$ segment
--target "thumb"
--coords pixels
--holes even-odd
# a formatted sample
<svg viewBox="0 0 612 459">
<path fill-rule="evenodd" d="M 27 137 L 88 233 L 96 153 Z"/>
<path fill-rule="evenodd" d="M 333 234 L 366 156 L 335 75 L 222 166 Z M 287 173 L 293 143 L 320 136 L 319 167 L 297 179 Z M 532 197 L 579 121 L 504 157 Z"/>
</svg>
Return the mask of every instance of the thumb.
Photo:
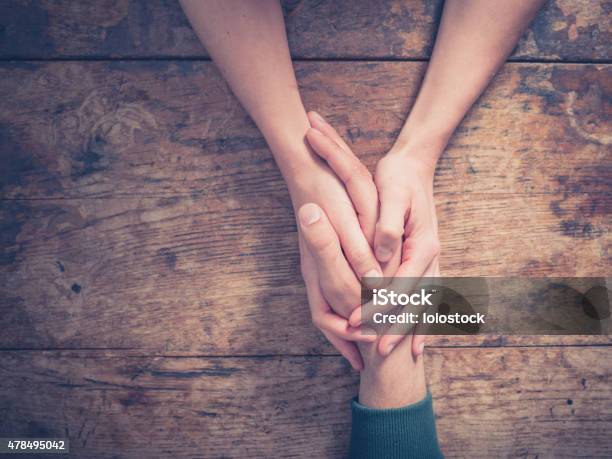
<svg viewBox="0 0 612 459">
<path fill-rule="evenodd" d="M 339 239 L 333 227 L 329 221 L 325 213 L 317 204 L 312 203 L 308 203 L 299 208 L 298 215 L 302 234 L 307 247 L 318 265 L 325 265 L 334 261 L 341 250 Z"/>
</svg>

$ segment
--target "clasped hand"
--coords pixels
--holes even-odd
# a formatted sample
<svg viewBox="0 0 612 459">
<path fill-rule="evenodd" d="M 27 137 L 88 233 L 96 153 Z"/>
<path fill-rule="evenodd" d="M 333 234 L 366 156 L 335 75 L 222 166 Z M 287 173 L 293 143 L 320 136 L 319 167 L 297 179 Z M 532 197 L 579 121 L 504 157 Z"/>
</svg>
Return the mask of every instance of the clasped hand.
<svg viewBox="0 0 612 459">
<path fill-rule="evenodd" d="M 299 222 L 299 241 L 301 256 L 301 267 L 306 286 L 313 323 L 357 371 L 363 369 L 363 361 L 357 342 L 372 343 L 382 356 L 387 356 L 402 339 L 411 340 L 412 354 L 416 356 L 423 352 L 424 337 L 364 334 L 361 329 L 360 277 L 434 277 L 439 275 L 439 244 L 433 192 L 433 178 L 435 165 L 426 161 L 410 146 L 395 146 L 378 162 L 374 178 L 331 125 L 315 112 L 308 113 L 311 128 L 307 131 L 307 141 L 316 156 L 311 167 L 304 171 L 290 191 Z"/>
</svg>

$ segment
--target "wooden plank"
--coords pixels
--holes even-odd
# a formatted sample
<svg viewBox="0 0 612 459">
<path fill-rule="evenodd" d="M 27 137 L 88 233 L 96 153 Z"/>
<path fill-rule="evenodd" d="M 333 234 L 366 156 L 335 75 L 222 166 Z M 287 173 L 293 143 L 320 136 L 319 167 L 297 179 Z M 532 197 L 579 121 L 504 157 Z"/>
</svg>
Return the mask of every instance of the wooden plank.
<svg viewBox="0 0 612 459">
<path fill-rule="evenodd" d="M 173 351 L 197 351 L 215 355 L 331 352 L 311 325 L 300 271 L 296 229 L 287 195 L 259 192 L 257 202 L 247 195 L 220 199 L 209 197 L 69 199 L 0 201 L 0 221 L 4 222 L 0 272 L 0 346 L 11 348 L 103 347 L 138 348 Z M 550 210 L 557 196 L 475 195 L 437 195 L 442 248 L 441 271 L 448 276 L 608 276 L 612 258 L 607 206 L 601 214 L 592 214 L 580 208 L 573 210 L 573 221 L 590 231 L 569 232 L 563 217 Z M 555 338 L 551 342 L 577 343 L 610 342 L 610 336 L 587 339 L 577 337 Z M 432 343 L 496 344 L 496 340 L 438 341 L 437 337 Z"/>
<path fill-rule="evenodd" d="M 38 0 L 16 0 L 0 4 L 0 29 L 2 33 L 0 44 L 0 58 L 44 59 L 84 57 L 108 58 L 153 57 L 206 57 L 206 53 L 190 28 L 177 2 L 169 0 L 109 0 L 102 2 L 94 0 L 75 2 L 68 0 L 49 2 Z M 382 3 L 365 0 L 284 0 L 283 4 L 291 50 L 294 58 L 377 58 L 426 59 L 430 54 L 443 1 L 418 1 L 386 0 Z M 539 14 L 513 55 L 514 59 L 590 61 L 610 59 L 610 38 L 609 3 L 605 0 L 550 0 Z"/>
<path fill-rule="evenodd" d="M 129 357 L 80 351 L 71 353 L 4 352 L 0 354 L 0 405 L 4 416 L 0 417 L 0 434 L 27 436 L 69 436 L 73 457 L 257 457 L 344 457 L 350 426 L 349 400 L 357 393 L 358 378 L 339 357 L 201 358 Z M 612 396 L 609 348 L 436 349 L 426 352 L 429 384 L 433 394 L 441 447 L 448 457 L 605 457 L 611 452 L 612 405 L 607 403 Z"/>
<path fill-rule="evenodd" d="M 194 195 L 232 200 L 255 195 L 284 196 L 284 184 L 259 132 L 237 102 L 211 63 L 175 62 L 63 63 L 8 63 L 0 66 L 0 163 L 0 197 L 9 198 Z M 521 195 L 556 194 L 555 211 L 571 220 L 572 209 L 585 205 L 584 192 L 596 195 L 585 202 L 597 213 L 609 205 L 608 199 L 612 186 L 612 152 L 610 144 L 612 82 L 610 65 L 508 64 L 457 131 L 438 168 L 435 189 L 442 193 L 507 193 Z M 309 62 L 296 65 L 306 107 L 319 110 L 330 119 L 369 167 L 391 146 L 410 108 L 424 68 L 423 63 L 333 63 Z"/>
</svg>

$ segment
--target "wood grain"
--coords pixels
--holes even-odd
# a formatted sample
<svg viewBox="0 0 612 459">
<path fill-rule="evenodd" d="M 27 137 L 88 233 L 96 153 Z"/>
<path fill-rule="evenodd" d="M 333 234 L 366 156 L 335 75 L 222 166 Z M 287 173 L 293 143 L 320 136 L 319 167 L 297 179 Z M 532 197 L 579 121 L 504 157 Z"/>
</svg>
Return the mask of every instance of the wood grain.
<svg viewBox="0 0 612 459">
<path fill-rule="evenodd" d="M 350 428 L 350 399 L 357 393 L 358 378 L 311 324 L 299 270 L 295 225 L 286 189 L 262 138 L 210 62 L 193 61 L 207 58 L 175 0 L 17 0 L 0 5 L 0 113 L 0 436 L 69 436 L 73 457 L 344 457 Z M 523 38 L 506 66 L 460 127 L 435 173 L 444 275 L 609 276 L 612 193 L 610 5 L 608 0 L 549 0 Z M 612 451 L 611 337 L 438 336 L 429 338 L 426 359 L 442 449 L 448 457 L 611 457 Z M 430 56 L 442 1 L 287 0 L 283 2 L 292 56 L 297 60 L 333 60 L 295 63 L 305 104 L 327 116 L 370 169 L 392 143 L 412 103 L 426 64 L 418 62 L 360 62 L 364 60 L 426 60 Z M 102 62 L 30 62 L 26 59 L 98 60 Z"/>
<path fill-rule="evenodd" d="M 0 66 L 0 96 L 4 101 L 0 109 L 0 196 L 6 198 L 156 196 L 197 195 L 212 199 L 243 199 L 257 194 L 280 200 L 285 188 L 265 142 L 211 63 L 179 62 L 123 62 L 64 63 L 7 63 Z M 443 194 L 503 193 L 523 196 L 550 195 L 557 213 L 570 222 L 573 210 L 592 205 L 594 213 L 604 213 L 612 186 L 612 155 L 610 135 L 612 112 L 612 65 L 508 64 L 456 132 L 437 170 L 435 190 Z M 425 65 L 421 63 L 316 63 L 297 64 L 299 82 L 307 108 L 320 111 L 334 124 L 370 168 L 390 148 L 409 111 Z"/>
<path fill-rule="evenodd" d="M 4 347 L 113 347 L 221 354 L 259 354 L 331 352 L 310 326 L 299 268 L 295 226 L 288 194 L 263 140 L 210 63 L 170 62 L 5 64 L 0 71 L 0 88 L 7 101 L 0 109 L 1 157 L 2 224 L 0 321 L 7 331 L 0 339 Z M 461 126 L 437 170 L 436 185 L 444 275 L 498 275 L 601 276 L 609 274 L 611 242 L 608 223 L 612 201 L 612 156 L 608 139 L 610 107 L 610 65 L 509 64 Z M 327 114 L 370 168 L 391 144 L 410 104 L 423 68 L 421 63 L 299 63 L 298 73 L 306 104 Z M 564 343 L 609 342 L 602 337 L 586 341 L 570 337 Z M 487 344 L 492 340 L 472 338 L 463 344 Z"/>
<path fill-rule="evenodd" d="M 7 348 L 82 347 L 145 348 L 150 350 L 195 351 L 217 355 L 321 352 L 324 341 L 311 326 L 299 265 L 296 229 L 288 201 L 260 193 L 256 203 L 251 198 L 215 199 L 201 197 L 72 199 L 0 201 L 0 221 L 5 222 L 0 280 L 0 345 Z M 589 222 L 594 231 L 569 234 L 551 208 L 549 196 L 476 195 L 451 197 L 438 205 L 443 271 L 446 275 L 512 275 L 605 276 L 610 266 L 610 236 L 604 213 L 598 217 L 575 210 L 577 221 Z M 583 343 L 579 337 L 567 338 L 566 343 Z M 610 337 L 595 337 L 593 342 L 610 342 Z"/>
<path fill-rule="evenodd" d="M 206 53 L 192 31 L 177 2 L 170 0 L 91 0 L 76 2 L 70 1 L 16 0 L 0 3 L 0 58 L 79 58 L 206 57 Z M 291 50 L 294 58 L 325 59 L 351 58 L 386 59 L 427 59 L 431 51 L 443 1 L 417 0 L 413 1 L 389 0 L 374 2 L 367 0 L 285 0 L 283 4 Z M 610 59 L 610 3 L 606 0 L 550 0 L 539 14 L 513 54 L 513 59 L 589 61 Z"/>
<path fill-rule="evenodd" d="M 0 419 L 0 431 L 3 435 L 68 436 L 71 442 L 71 457 L 160 457 L 304 457 L 341 457 L 346 453 L 350 423 L 350 399 L 357 393 L 357 377 L 339 357 L 185 358 L 157 357 L 127 357 L 119 353 L 70 352 L 4 352 L 0 354 L 0 405 L 4 414 Z M 439 437 L 443 451 L 449 457 L 606 457 L 612 450 L 610 434 L 612 424 L 610 352 L 609 348 L 434 349 L 426 351 L 429 384 L 434 397 Z"/>
</svg>

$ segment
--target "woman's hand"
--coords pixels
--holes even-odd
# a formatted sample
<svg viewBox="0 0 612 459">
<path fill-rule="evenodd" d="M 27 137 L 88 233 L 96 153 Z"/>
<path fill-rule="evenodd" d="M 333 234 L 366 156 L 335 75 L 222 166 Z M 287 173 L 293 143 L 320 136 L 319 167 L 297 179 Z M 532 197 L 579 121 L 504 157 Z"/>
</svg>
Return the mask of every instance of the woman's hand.
<svg viewBox="0 0 612 459">
<path fill-rule="evenodd" d="M 380 214 L 375 233 L 375 246 L 378 259 L 383 262 L 391 259 L 399 253 L 401 257 L 401 264 L 393 276 L 401 278 L 439 277 L 439 262 L 440 243 L 438 236 L 438 227 L 433 192 L 433 184 L 435 164 L 425 159 L 438 156 L 409 148 L 393 148 L 377 165 L 375 179 L 380 201 Z M 404 336 L 389 333 L 380 338 L 378 349 L 383 357 L 389 354 Z M 413 341 L 413 354 L 421 353 L 424 345 L 424 336 L 416 335 Z M 350 324 L 360 324 L 363 318 L 360 310 L 355 310 L 350 319 Z"/>
</svg>

